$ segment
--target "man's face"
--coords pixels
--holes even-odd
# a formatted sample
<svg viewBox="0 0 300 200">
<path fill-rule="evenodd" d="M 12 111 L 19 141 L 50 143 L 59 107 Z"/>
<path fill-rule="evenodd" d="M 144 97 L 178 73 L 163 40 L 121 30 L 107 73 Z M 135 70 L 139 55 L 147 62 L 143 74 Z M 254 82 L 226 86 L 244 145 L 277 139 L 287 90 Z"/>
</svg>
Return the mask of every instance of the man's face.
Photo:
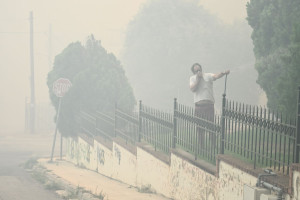
<svg viewBox="0 0 300 200">
<path fill-rule="evenodd" d="M 196 65 L 195 67 L 194 65 L 194 73 L 197 74 L 199 75 L 197 76 L 202 76 L 202 70 L 200 66 Z"/>
</svg>

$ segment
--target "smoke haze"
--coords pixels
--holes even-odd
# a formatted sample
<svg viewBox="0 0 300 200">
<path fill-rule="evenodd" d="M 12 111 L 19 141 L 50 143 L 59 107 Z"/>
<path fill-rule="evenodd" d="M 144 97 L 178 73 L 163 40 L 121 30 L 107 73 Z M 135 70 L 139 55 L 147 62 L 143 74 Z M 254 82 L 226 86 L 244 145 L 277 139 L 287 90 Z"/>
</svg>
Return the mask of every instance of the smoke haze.
<svg viewBox="0 0 300 200">
<path fill-rule="evenodd" d="M 104 48 L 113 53 L 122 61 L 120 57 L 123 47 L 126 35 L 127 26 L 139 12 L 146 0 L 112 0 L 108 1 L 104 0 L 89 0 L 83 1 L 75 0 L 66 0 L 62 1 L 54 0 L 13 0 L 9 1 L 1 0 L 0 13 L 0 21 L 1 25 L 0 34 L 0 51 L 1 55 L 0 66 L 0 85 L 1 89 L 0 108 L 1 112 L 0 117 L 0 130 L 4 131 L 13 130 L 24 130 L 25 103 L 30 101 L 30 80 L 29 14 L 33 10 L 34 38 L 34 55 L 35 77 L 36 102 L 50 105 L 46 83 L 46 78 L 49 71 L 55 55 L 59 54 L 70 42 L 84 41 L 88 35 L 92 34 L 101 41 Z M 246 0 L 240 1 L 232 0 L 228 1 L 208 0 L 201 0 L 198 4 L 203 6 L 209 13 L 214 15 L 225 24 L 232 24 L 236 21 L 245 21 L 246 13 Z M 50 33 L 50 25 L 53 32 Z"/>
</svg>

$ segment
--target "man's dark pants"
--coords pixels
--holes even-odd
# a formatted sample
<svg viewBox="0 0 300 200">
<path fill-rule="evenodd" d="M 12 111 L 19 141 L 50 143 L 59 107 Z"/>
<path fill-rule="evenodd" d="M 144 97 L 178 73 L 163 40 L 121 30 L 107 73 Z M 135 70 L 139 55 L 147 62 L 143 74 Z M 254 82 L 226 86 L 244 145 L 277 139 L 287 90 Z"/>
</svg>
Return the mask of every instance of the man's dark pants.
<svg viewBox="0 0 300 200">
<path fill-rule="evenodd" d="M 203 103 L 199 102 L 201 103 L 195 103 L 195 116 L 209 122 L 214 122 L 214 104 L 209 102 L 210 103 Z M 204 128 L 197 125 L 197 129 L 198 141 L 199 149 L 204 149 L 205 141 L 205 135 L 208 134 L 209 134 L 209 136 L 210 144 L 215 145 L 215 135 L 212 135 L 215 133 L 207 133 L 204 129 Z"/>
</svg>

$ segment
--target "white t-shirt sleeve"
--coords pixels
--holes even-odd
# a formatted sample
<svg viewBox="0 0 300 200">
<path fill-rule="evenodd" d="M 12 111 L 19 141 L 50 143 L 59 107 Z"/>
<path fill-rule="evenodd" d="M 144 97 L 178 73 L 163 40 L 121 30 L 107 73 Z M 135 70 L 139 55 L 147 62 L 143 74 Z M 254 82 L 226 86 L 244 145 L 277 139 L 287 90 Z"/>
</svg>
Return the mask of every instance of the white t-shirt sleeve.
<svg viewBox="0 0 300 200">
<path fill-rule="evenodd" d="M 207 77 L 208 80 L 206 81 L 215 81 L 214 76 L 214 74 L 212 73 L 206 73 Z"/>
<path fill-rule="evenodd" d="M 190 77 L 190 86 L 194 84 L 196 81 L 196 75 L 194 75 Z"/>
</svg>

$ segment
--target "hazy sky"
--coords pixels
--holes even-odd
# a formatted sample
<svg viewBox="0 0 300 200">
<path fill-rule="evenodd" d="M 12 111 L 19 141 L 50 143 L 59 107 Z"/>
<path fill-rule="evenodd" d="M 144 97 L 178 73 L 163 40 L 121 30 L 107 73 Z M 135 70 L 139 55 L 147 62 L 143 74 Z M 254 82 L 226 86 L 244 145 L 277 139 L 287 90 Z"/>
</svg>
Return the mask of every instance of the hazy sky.
<svg viewBox="0 0 300 200">
<path fill-rule="evenodd" d="M 36 92 L 36 102 L 48 102 L 48 90 L 46 84 L 46 77 L 49 70 L 49 54 L 51 53 L 53 57 L 62 51 L 69 43 L 79 41 L 84 42 L 88 35 L 93 34 L 97 40 L 101 40 L 103 47 L 114 54 L 118 57 L 121 51 L 125 34 L 126 26 L 137 13 L 139 9 L 147 0 L 37 0 L 0 0 L 0 53 L 1 57 L 0 62 L 0 87 L 1 91 L 0 106 L 0 130 L 6 130 L 10 129 L 19 130 L 24 130 L 24 110 L 25 98 L 30 96 L 29 73 L 30 75 L 29 46 L 29 13 L 33 10 L 34 22 L 34 56 Z M 229 0 L 225 1 L 215 0 L 199 0 L 200 4 L 204 6 L 208 11 L 217 16 L 225 23 L 232 23 L 236 20 L 244 20 L 246 16 L 246 9 L 245 7 L 247 0 Z M 52 27 L 51 43 L 51 52 L 49 47 L 49 31 L 50 23 Z"/>
</svg>

